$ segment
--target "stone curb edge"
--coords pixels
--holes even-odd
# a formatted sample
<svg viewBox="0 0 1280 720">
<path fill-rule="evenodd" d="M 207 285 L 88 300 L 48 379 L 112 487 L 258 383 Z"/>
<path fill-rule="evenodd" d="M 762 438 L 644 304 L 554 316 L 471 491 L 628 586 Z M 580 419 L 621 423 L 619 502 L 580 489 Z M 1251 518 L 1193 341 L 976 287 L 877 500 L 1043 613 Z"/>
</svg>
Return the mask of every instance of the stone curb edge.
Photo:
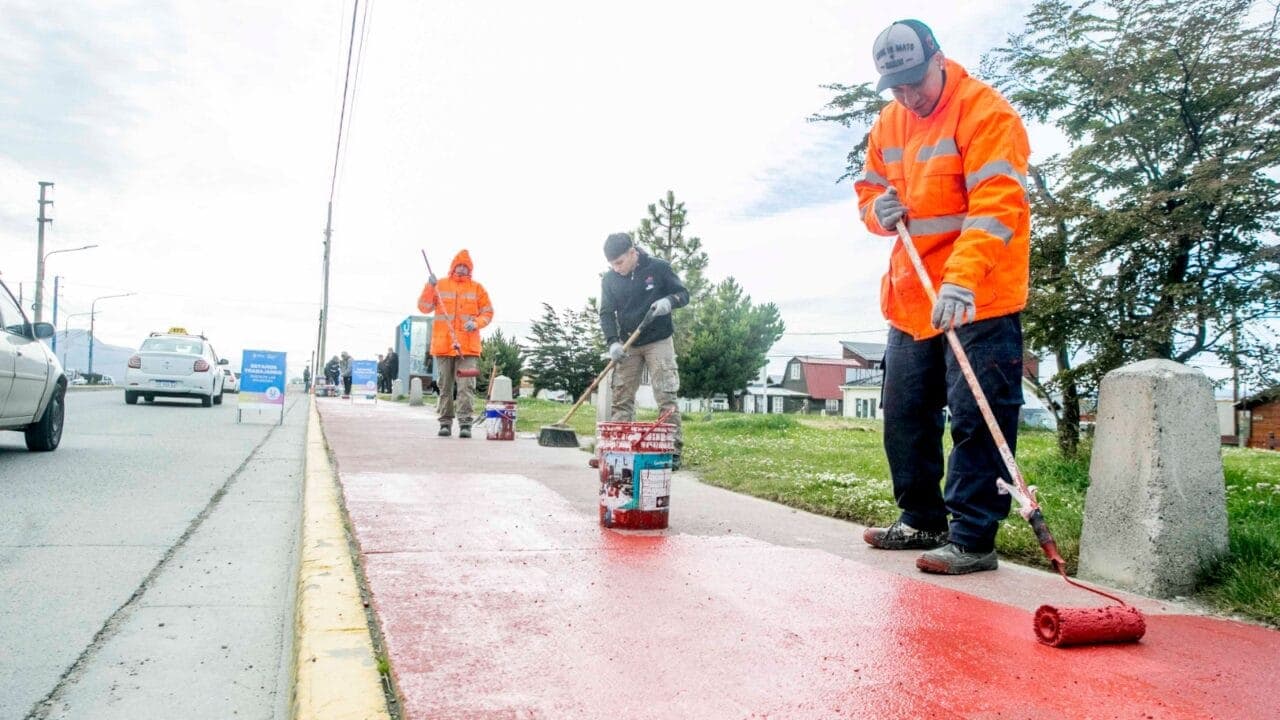
<svg viewBox="0 0 1280 720">
<path fill-rule="evenodd" d="M 378 720 L 391 718 L 350 548 L 337 489 L 336 475 L 328 456 L 317 409 L 312 402 L 308 417 L 302 525 L 295 620 L 295 678 L 290 715 L 297 720 Z"/>
</svg>

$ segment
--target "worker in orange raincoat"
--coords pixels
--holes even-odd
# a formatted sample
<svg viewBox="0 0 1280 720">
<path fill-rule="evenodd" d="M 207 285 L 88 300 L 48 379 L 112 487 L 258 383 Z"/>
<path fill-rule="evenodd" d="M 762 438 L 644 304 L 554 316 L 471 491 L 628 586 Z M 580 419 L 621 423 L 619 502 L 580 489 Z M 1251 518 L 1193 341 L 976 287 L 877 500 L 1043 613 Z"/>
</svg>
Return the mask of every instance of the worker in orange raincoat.
<svg viewBox="0 0 1280 720">
<path fill-rule="evenodd" d="M 974 398 L 942 332 L 955 329 L 1005 437 L 1015 449 L 1020 405 L 1023 347 L 1020 312 L 1028 301 L 1030 214 L 1026 183 L 1029 155 L 1027 135 L 1019 115 L 996 90 L 968 75 L 961 65 L 944 57 L 930 28 L 916 19 L 892 23 L 875 41 L 872 54 L 880 77 L 877 90 L 891 89 L 893 97 L 870 130 L 864 173 L 855 185 L 862 221 L 873 234 L 896 237 L 898 221 L 906 223 L 937 293 L 937 304 L 931 304 L 902 243 L 895 243 L 881 289 L 881 308 L 890 325 L 883 382 L 884 442 L 901 517 L 887 528 L 868 528 L 863 539 L 876 548 L 925 550 L 915 563 L 921 571 L 954 574 L 997 569 L 994 544 L 999 523 L 1009 514 L 1010 497 L 998 493 L 996 477 L 1011 481 Z M 953 448 L 946 466 L 945 496 L 939 487 L 943 476 L 944 407 L 950 411 Z"/>
<path fill-rule="evenodd" d="M 435 314 L 430 351 L 435 360 L 436 378 L 440 389 L 437 409 L 440 423 L 439 437 L 450 436 L 456 408 L 460 438 L 470 438 L 474 416 L 473 401 L 475 390 L 475 376 L 481 351 L 480 329 L 492 322 L 493 308 L 485 287 L 473 279 L 474 265 L 467 250 L 463 249 L 453 259 L 448 276 L 441 281 L 432 273 L 418 300 L 418 309 L 425 314 Z M 458 377 L 458 371 L 468 371 L 470 376 Z M 457 397 L 455 406 L 455 384 Z"/>
</svg>

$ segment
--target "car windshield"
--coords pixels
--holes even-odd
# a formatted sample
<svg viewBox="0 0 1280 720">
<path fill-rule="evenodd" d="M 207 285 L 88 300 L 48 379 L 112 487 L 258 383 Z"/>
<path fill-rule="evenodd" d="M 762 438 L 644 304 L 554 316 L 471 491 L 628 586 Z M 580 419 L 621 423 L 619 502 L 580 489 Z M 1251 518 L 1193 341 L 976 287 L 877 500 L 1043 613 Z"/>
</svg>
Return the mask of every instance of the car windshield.
<svg viewBox="0 0 1280 720">
<path fill-rule="evenodd" d="M 202 355 L 203 345 L 201 341 L 187 338 L 165 337 L 158 337 L 145 339 L 140 351 L 149 352 L 164 352 L 194 355 Z"/>
</svg>

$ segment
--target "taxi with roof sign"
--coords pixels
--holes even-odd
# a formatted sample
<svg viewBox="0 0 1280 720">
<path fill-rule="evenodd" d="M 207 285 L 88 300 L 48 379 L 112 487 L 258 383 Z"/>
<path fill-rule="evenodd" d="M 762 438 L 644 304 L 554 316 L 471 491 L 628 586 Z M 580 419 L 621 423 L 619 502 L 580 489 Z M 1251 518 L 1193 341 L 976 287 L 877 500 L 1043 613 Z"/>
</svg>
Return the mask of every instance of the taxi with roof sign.
<svg viewBox="0 0 1280 720">
<path fill-rule="evenodd" d="M 184 327 L 171 327 L 167 332 L 153 332 L 143 341 L 138 350 L 128 361 L 124 382 L 125 402 L 133 406 L 140 398 L 149 403 L 158 397 L 198 399 L 205 408 L 222 403 L 225 386 L 225 377 L 222 366 L 229 365 L 228 359 L 220 359 L 208 339 L 204 335 L 188 333 Z"/>
</svg>

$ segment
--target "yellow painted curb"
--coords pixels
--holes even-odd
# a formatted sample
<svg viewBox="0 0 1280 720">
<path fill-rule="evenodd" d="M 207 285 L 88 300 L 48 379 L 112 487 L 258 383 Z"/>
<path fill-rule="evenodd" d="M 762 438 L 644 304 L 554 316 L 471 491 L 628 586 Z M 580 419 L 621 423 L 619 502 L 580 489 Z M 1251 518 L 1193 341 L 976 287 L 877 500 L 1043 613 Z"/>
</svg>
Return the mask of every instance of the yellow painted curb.
<svg viewBox="0 0 1280 720">
<path fill-rule="evenodd" d="M 303 506 L 302 539 L 295 625 L 296 671 L 293 698 L 293 717 L 302 720 L 374 720 L 390 718 L 341 514 L 335 475 L 327 455 L 315 403 L 309 410 Z"/>
</svg>

